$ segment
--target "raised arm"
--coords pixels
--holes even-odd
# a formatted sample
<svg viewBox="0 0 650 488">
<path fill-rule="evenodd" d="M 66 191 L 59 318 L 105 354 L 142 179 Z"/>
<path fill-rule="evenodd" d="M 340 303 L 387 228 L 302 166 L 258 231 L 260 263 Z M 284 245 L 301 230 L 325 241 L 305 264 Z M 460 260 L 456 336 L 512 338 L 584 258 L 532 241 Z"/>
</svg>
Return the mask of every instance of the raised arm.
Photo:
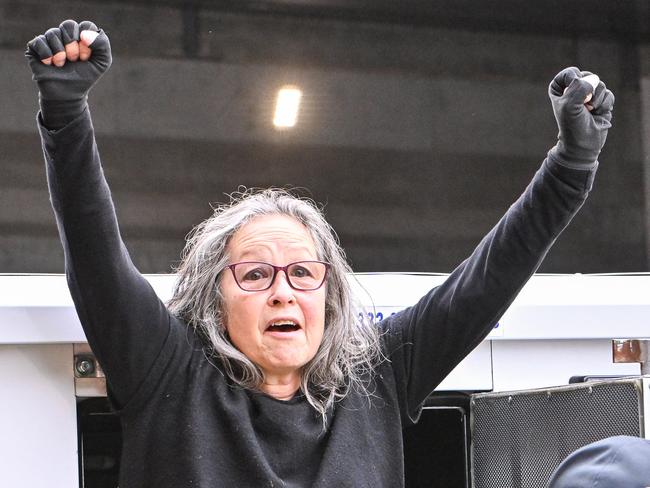
<svg viewBox="0 0 650 488">
<path fill-rule="evenodd" d="M 590 74 L 574 68 L 567 68 L 557 75 L 548 88 L 559 130 L 559 142 L 551 150 L 526 190 L 482 241 L 468 259 L 458 266 L 444 283 L 427 294 L 414 306 L 386 320 L 384 326 L 390 332 L 384 336 L 395 374 L 405 425 L 417 418 L 421 404 L 435 387 L 490 331 L 540 264 L 553 243 L 583 204 L 591 188 L 599 154 L 604 144 L 611 119 L 614 97 L 601 81 L 595 89 L 582 78 Z"/>
<path fill-rule="evenodd" d="M 66 275 L 71 293 L 88 341 L 105 371 L 112 398 L 121 406 L 125 405 L 148 375 L 169 332 L 169 314 L 148 283 L 135 268 L 122 241 L 109 188 L 104 177 L 87 104 L 88 92 L 111 65 L 111 51 L 108 36 L 91 22 L 78 23 L 69 20 L 28 42 L 26 56 L 39 90 L 40 111 L 38 121 L 46 164 L 51 200 L 64 250 Z"/>
</svg>

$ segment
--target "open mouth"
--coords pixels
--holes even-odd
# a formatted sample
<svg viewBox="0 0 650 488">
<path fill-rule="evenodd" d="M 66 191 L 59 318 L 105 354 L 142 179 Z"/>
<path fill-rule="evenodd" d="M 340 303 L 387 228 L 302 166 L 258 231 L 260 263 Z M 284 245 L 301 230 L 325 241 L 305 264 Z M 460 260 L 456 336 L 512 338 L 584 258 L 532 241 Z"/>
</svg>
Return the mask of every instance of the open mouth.
<svg viewBox="0 0 650 488">
<path fill-rule="evenodd" d="M 301 328 L 296 322 L 287 320 L 281 320 L 272 323 L 267 327 L 266 331 L 271 332 L 291 332 L 299 330 Z"/>
</svg>

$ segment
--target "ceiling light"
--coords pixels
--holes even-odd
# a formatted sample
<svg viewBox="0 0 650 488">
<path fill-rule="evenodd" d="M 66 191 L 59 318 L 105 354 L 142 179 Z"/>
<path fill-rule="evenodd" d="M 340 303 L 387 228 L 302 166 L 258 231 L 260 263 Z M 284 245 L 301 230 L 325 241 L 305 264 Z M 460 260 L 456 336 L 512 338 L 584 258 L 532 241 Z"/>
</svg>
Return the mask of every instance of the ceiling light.
<svg viewBox="0 0 650 488">
<path fill-rule="evenodd" d="M 276 102 L 275 115 L 274 113 L 273 123 L 276 128 L 290 128 L 295 126 L 297 120 L 298 112 L 302 95 L 302 91 L 297 87 L 292 85 L 288 85 L 282 87 L 278 92 Z"/>
</svg>

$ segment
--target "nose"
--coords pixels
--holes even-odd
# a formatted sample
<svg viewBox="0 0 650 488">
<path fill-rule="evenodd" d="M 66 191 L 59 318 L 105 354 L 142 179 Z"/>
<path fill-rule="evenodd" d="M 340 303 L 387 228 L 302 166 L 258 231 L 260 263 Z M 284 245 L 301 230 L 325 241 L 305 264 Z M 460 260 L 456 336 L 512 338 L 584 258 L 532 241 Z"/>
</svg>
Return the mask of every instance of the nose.
<svg viewBox="0 0 650 488">
<path fill-rule="evenodd" d="M 294 289 L 289 285 L 285 271 L 278 271 L 271 286 L 269 296 L 269 305 L 276 305 L 286 303 L 295 303 Z"/>
</svg>

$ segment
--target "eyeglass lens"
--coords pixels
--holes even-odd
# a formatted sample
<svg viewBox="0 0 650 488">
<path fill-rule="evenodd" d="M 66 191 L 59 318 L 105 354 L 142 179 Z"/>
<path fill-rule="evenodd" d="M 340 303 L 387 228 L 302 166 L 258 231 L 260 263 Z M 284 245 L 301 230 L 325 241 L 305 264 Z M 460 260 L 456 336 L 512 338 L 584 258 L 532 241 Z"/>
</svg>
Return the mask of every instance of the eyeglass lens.
<svg viewBox="0 0 650 488">
<path fill-rule="evenodd" d="M 325 277 L 327 267 L 324 263 L 313 261 L 303 261 L 289 264 L 286 270 L 286 277 L 292 287 L 302 290 L 312 290 L 320 287 Z M 263 290 L 271 286 L 274 276 L 274 267 L 268 263 L 254 262 L 248 263 L 239 263 L 234 266 L 234 274 L 238 283 L 243 289 L 251 291 Z"/>
</svg>

